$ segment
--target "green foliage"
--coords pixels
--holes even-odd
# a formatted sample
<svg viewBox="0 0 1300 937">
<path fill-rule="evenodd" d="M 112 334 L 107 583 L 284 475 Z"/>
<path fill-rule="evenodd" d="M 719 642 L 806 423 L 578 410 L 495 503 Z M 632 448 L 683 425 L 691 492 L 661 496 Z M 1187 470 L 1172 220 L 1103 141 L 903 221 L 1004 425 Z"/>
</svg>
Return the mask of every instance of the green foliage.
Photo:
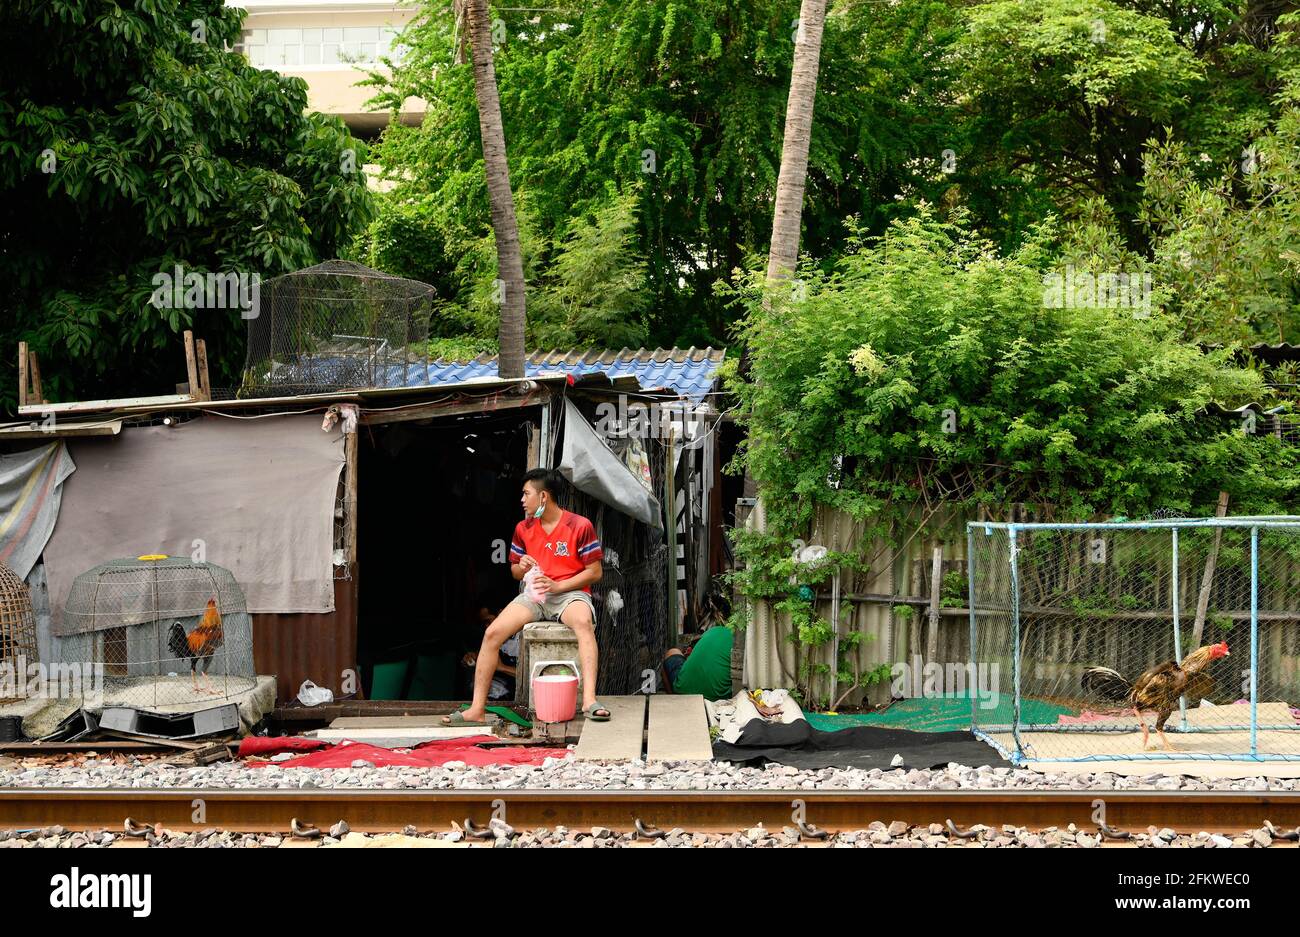
<svg viewBox="0 0 1300 937">
<path fill-rule="evenodd" d="M 230 380 L 242 365 L 242 323 L 238 310 L 159 309 L 149 304 L 153 275 L 174 270 L 255 273 L 265 278 L 337 255 L 367 216 L 370 202 L 361 171 L 365 151 L 338 119 L 305 113 L 305 83 L 253 68 L 222 45 L 236 42 L 243 13 L 214 0 L 137 0 L 109 3 L 86 0 L 12 0 L 0 7 L 0 32 L 12 38 L 0 66 L 0 276 L 6 284 L 6 315 L 0 327 L 0 345 L 11 351 L 18 339 L 28 340 L 41 356 L 46 396 L 54 399 L 124 396 L 170 389 L 181 372 L 178 332 L 190 327 L 207 339 L 214 385 Z M 13 368 L 0 368 L 0 408 L 11 406 L 16 396 Z"/>
<path fill-rule="evenodd" d="M 961 84 L 968 97 L 968 118 L 959 122 L 963 145 L 958 157 L 958 179 L 971 186 L 976 212 L 991 220 L 1003 211 L 1016 237 L 1049 210 L 1070 211 L 1079 199 L 1099 195 L 1127 219 L 1135 213 L 1143 146 L 1155 130 L 1181 114 L 1188 96 L 1199 87 L 1205 66 L 1180 44 L 1164 19 L 1154 12 L 1138 12 L 1107 0 L 996 0 L 967 7 L 967 29 L 957 45 Z"/>
<path fill-rule="evenodd" d="M 767 247 L 787 98 L 798 0 L 714 0 L 690 5 L 671 0 L 613 0 L 586 4 L 551 4 L 546 10 L 495 9 L 508 34 L 494 56 L 513 186 L 536 239 L 528 279 L 531 345 L 594 339 L 601 345 L 635 344 L 638 335 L 655 344 L 724 344 L 729 322 L 711 286 Z M 896 5 L 849 5 L 827 21 L 811 150 L 805 244 L 819 254 L 837 251 L 849 213 L 885 220 L 908 208 L 903 198 L 939 194 L 948 184 L 937 175 L 947 68 L 941 52 L 957 39 L 957 16 L 944 1 L 904 0 Z M 489 219 L 470 65 L 455 63 L 457 44 L 448 3 L 430 3 L 402 40 L 412 49 L 390 78 L 375 76 L 376 100 L 395 111 L 410 94 L 430 102 L 422 127 L 389 126 L 377 150 L 399 201 L 431 206 L 420 212 L 433 243 L 415 257 L 380 253 L 374 257 L 384 270 L 414 276 L 424 264 L 449 270 L 426 277 L 452 305 L 473 306 L 493 268 L 461 263 L 462 255 L 476 256 Z"/>
<path fill-rule="evenodd" d="M 966 599 L 966 592 L 968 584 L 966 575 L 960 570 L 952 570 L 943 576 L 941 587 L 940 607 L 947 608 L 960 608 L 965 607 Z"/>
<path fill-rule="evenodd" d="M 242 340 L 238 317 L 146 307 L 151 275 L 179 261 L 188 269 L 276 272 L 343 255 L 434 284 L 441 302 L 432 332 L 451 354 L 495 345 L 495 269 L 473 81 L 448 0 L 427 2 L 403 40 L 410 53 L 372 84 L 378 104 L 397 113 L 410 95 L 429 102 L 422 126 L 389 125 L 369 158 L 336 120 L 304 113 L 304 84 L 250 67 L 221 45 L 235 41 L 240 13 L 213 0 L 13 0 L 0 11 L 5 34 L 25 37 L 0 64 L 0 203 L 6 219 L 0 258 L 9 288 L 0 342 L 26 338 L 41 352 L 47 392 L 55 398 L 157 390 L 175 380 L 174 333 L 193 323 L 207 339 L 219 382 L 240 365 Z M 1136 0 L 900 0 L 832 5 L 823 42 L 801 242 L 822 274 L 922 204 L 988 239 L 1009 259 L 1029 240 L 1083 271 L 1136 271 L 1152 275 L 1156 299 L 1191 341 L 1297 341 L 1297 31 L 1285 5 L 1236 0 L 1173 4 Z M 494 57 L 530 292 L 529 344 L 725 344 L 741 309 L 713 287 L 767 252 L 798 0 L 602 0 L 493 10 L 507 28 Z M 381 162 L 392 189 L 372 221 L 360 172 L 343 172 L 340 154 Z M 864 374 L 892 366 L 875 348 L 853 350 Z M 12 401 L 12 369 L 0 369 L 0 401 Z M 56 174 L 38 170 L 46 149 L 59 161 Z M 205 23 L 207 43 L 192 40 L 194 19 Z"/>
<path fill-rule="evenodd" d="M 1158 507 L 1207 514 L 1224 489 L 1239 513 L 1284 513 L 1300 490 L 1296 451 L 1274 437 L 1243 435 L 1237 421 L 1216 419 L 1204 411 L 1212 401 L 1230 407 L 1270 397 L 1258 373 L 1234 367 L 1227 351 L 1205 351 L 1182 340 L 1180 323 L 1157 311 L 1142 319 L 1127 309 L 1046 305 L 1043 273 L 1051 261 L 1052 228 L 1042 228 L 1015 252 L 1004 256 L 960 222 L 943 222 L 924 207 L 914 218 L 894 223 L 882 239 L 851 237 L 856 247 L 828 272 L 805 267 L 806 298 L 787 298 L 765 313 L 757 276 L 726 294 L 745 312 L 741 332 L 753 355 L 752 381 L 736 384 L 748 433 L 745 461 L 767 499 L 768 534 L 738 539 L 750 568 L 742 585 L 753 595 L 777 595 L 788 564 L 782 545 L 805 532 L 818 504 L 837 508 L 866 523 L 864 535 L 903 538 L 933 517 L 923 505 L 940 505 L 971 516 L 982 505 L 997 517 L 1011 504 L 1030 504 L 1040 518 L 1066 521 L 1118 514 L 1146 516 Z M 839 488 L 826 484 L 835 458 L 842 459 Z"/>
</svg>

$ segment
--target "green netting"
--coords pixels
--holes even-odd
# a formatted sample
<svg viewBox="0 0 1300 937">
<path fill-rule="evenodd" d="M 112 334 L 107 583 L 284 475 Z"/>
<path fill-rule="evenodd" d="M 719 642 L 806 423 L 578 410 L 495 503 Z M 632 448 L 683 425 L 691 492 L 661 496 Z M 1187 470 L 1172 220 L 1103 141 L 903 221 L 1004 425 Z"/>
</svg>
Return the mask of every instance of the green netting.
<svg viewBox="0 0 1300 937">
<path fill-rule="evenodd" d="M 916 731 L 935 732 L 965 730 L 971 728 L 971 705 L 968 697 L 948 697 L 944 698 L 913 698 L 897 700 L 886 710 L 871 713 L 833 715 L 811 712 L 804 713 L 812 728 L 824 731 L 832 731 L 858 726 L 882 726 Z M 1022 720 L 1027 723 L 1056 724 L 1059 715 L 1077 715 L 1078 711 L 1063 706 L 1026 698 L 1022 703 Z"/>
</svg>

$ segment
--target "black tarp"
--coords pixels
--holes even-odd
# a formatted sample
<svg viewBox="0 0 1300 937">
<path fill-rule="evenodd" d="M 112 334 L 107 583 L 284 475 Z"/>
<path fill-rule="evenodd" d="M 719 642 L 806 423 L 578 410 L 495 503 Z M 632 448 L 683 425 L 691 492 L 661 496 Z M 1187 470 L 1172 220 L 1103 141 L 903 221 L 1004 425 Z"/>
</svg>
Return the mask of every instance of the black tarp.
<svg viewBox="0 0 1300 937">
<path fill-rule="evenodd" d="M 817 769 L 829 767 L 878 768 L 888 770 L 896 754 L 902 756 L 905 769 L 923 769 L 941 767 L 954 763 L 972 767 L 1008 764 L 994 748 L 979 740 L 969 731 L 921 732 L 874 726 L 858 726 L 830 732 L 815 729 L 803 718 L 788 724 L 774 724 L 755 718 L 745 725 L 737 743 L 714 742 L 713 760 L 740 763 L 763 763 L 768 761 L 804 769 Z"/>
</svg>

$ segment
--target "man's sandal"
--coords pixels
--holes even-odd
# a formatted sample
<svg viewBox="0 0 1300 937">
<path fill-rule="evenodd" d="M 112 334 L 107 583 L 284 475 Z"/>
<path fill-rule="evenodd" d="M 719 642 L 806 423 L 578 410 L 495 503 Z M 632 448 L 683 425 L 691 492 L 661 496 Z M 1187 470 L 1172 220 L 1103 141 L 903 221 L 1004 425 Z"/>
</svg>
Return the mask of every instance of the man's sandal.
<svg viewBox="0 0 1300 937">
<path fill-rule="evenodd" d="M 479 727 L 487 727 L 493 724 L 491 721 L 478 721 L 465 719 L 463 713 L 458 711 L 444 717 L 441 724 L 445 727 L 466 727 L 470 726 Z"/>
<path fill-rule="evenodd" d="M 597 702 L 594 702 L 584 709 L 584 716 L 592 721 L 601 722 L 610 721 L 610 710 Z M 603 711 L 604 715 L 597 715 Z"/>
</svg>

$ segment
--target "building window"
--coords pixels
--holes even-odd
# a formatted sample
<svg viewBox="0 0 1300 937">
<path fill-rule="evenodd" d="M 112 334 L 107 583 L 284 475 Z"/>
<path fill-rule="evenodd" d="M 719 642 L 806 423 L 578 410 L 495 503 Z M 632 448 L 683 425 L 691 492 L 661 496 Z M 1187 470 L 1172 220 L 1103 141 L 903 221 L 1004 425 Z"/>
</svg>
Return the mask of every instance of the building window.
<svg viewBox="0 0 1300 937">
<path fill-rule="evenodd" d="M 298 28 L 257 29 L 246 30 L 236 48 L 256 67 L 280 69 L 306 65 L 377 65 L 383 57 L 399 63 L 407 49 L 398 42 L 400 30 L 391 26 L 371 27 Z"/>
</svg>

